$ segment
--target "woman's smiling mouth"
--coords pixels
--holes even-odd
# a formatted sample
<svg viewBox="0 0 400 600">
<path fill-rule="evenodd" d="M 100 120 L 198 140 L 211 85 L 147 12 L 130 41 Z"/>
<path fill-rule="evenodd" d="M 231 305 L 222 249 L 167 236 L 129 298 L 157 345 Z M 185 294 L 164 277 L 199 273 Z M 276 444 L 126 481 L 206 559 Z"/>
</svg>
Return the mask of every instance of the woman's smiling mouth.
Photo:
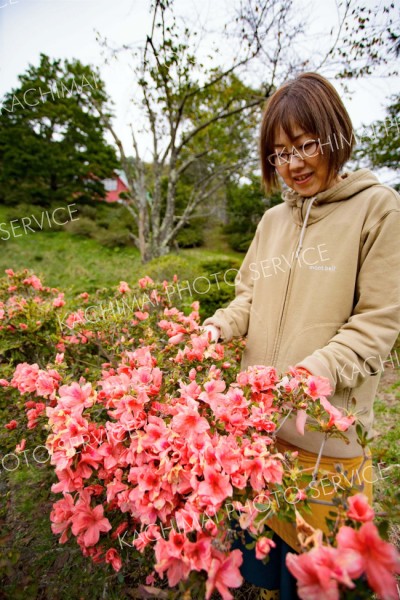
<svg viewBox="0 0 400 600">
<path fill-rule="evenodd" d="M 313 174 L 314 173 L 307 173 L 307 174 L 295 176 L 292 177 L 296 184 L 302 185 L 308 183 L 310 180 Z"/>
</svg>

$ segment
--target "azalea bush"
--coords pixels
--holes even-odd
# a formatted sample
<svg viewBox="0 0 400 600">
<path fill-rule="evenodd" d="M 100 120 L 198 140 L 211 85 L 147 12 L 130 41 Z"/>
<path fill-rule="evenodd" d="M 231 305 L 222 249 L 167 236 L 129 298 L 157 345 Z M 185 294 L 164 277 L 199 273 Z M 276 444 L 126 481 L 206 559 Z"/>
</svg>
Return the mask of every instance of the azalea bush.
<svg viewBox="0 0 400 600">
<path fill-rule="evenodd" d="M 64 294 L 57 289 L 44 286 L 38 277 L 26 269 L 16 274 L 12 269 L 6 269 L 6 276 L 0 280 L 0 359 L 3 370 L 21 361 L 28 360 L 48 360 L 54 356 L 54 347 L 58 339 L 56 314 L 65 303 Z"/>
<path fill-rule="evenodd" d="M 10 432 L 21 437 L 15 452 L 23 452 L 30 434 L 42 434 L 57 479 L 51 489 L 56 496 L 50 516 L 53 530 L 61 544 L 77 541 L 84 555 L 96 563 L 108 564 L 115 572 L 128 572 L 136 563 L 141 565 L 146 593 L 157 595 L 161 586 L 169 598 L 210 598 L 216 589 L 224 600 L 232 599 L 231 589 L 241 587 L 242 552 L 231 545 L 246 531 L 253 540 L 257 558 L 265 562 L 274 543 L 267 521 L 274 515 L 297 523 L 303 554 L 288 555 L 288 566 L 297 579 L 301 599 L 367 597 L 373 589 L 384 600 L 397 597 L 394 575 L 399 569 L 399 555 L 393 546 L 381 538 L 373 521 L 374 514 L 358 487 L 349 486 L 335 505 L 329 534 L 313 530 L 304 519 L 313 501 L 318 465 L 312 474 L 304 473 L 297 463 L 296 452 L 278 452 L 276 436 L 285 418 L 296 415 L 297 427 L 302 433 L 310 416 L 313 429 L 344 440 L 346 430 L 355 424 L 355 416 L 335 409 L 329 402 L 330 388 L 326 379 L 308 375 L 293 368 L 281 375 L 271 366 L 253 366 L 241 373 L 238 368 L 243 342 L 239 340 L 225 345 L 212 343 L 200 326 L 198 301 L 191 304 L 189 312 L 171 306 L 163 292 L 168 284 L 157 285 L 148 277 L 138 282 L 145 295 L 142 306 L 132 314 L 108 312 L 104 320 L 81 308 L 64 314 L 52 358 L 46 365 L 19 363 L 10 377 L 1 379 L 4 392 L 21 395 L 27 417 L 22 431 L 22 418 L 6 424 Z M 115 294 L 128 298 L 134 292 L 122 281 Z M 365 452 L 366 438 L 360 430 L 360 442 Z"/>
</svg>

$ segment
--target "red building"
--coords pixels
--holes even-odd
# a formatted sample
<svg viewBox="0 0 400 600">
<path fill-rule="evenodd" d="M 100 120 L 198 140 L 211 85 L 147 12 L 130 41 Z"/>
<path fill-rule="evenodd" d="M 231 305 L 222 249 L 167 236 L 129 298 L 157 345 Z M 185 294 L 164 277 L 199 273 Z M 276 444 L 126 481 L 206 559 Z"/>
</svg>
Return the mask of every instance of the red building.
<svg viewBox="0 0 400 600">
<path fill-rule="evenodd" d="M 122 192 L 128 191 L 128 182 L 125 174 L 123 170 L 114 170 L 114 178 L 110 178 L 103 180 L 103 183 L 105 188 L 106 194 L 105 200 L 108 202 L 116 202 L 119 198 Z"/>
</svg>

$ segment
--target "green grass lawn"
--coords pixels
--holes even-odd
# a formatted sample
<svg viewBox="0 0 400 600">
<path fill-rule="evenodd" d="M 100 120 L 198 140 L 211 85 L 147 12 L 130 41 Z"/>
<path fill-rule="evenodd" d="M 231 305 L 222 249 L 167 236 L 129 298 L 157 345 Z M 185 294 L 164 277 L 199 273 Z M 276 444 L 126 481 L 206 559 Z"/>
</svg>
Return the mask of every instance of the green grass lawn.
<svg viewBox="0 0 400 600">
<path fill-rule="evenodd" d="M 244 255 L 231 251 L 217 227 L 211 234 L 217 250 L 207 248 L 186 249 L 180 250 L 160 259 L 156 259 L 145 265 L 141 261 L 139 251 L 133 246 L 109 248 L 88 236 L 74 235 L 66 231 L 40 231 L 4 241 L 0 240 L 0 273 L 3 274 L 6 268 L 11 268 L 15 271 L 24 268 L 32 269 L 47 285 L 58 288 L 68 294 L 73 295 L 86 291 L 90 293 L 100 288 L 116 286 L 121 280 L 131 282 L 147 274 L 160 279 L 171 277 L 176 272 L 181 279 L 197 277 L 202 270 L 202 263 L 214 260 L 236 259 L 240 263 Z M 6 221 L 6 212 L 5 207 L 0 206 L 0 221 Z"/>
<path fill-rule="evenodd" d="M 69 288 L 75 293 L 86 291 L 91 292 L 100 287 L 106 287 L 114 285 L 121 280 L 131 280 L 136 277 L 141 265 L 138 251 L 134 248 L 128 248 L 123 251 L 119 249 L 109 249 L 100 245 L 96 240 L 88 239 L 62 232 L 52 233 L 40 232 L 5 242 L 1 246 L 0 266 L 2 271 L 6 268 L 12 268 L 16 271 L 25 267 L 33 270 L 39 276 L 43 277 L 47 285 L 65 290 Z"/>
</svg>

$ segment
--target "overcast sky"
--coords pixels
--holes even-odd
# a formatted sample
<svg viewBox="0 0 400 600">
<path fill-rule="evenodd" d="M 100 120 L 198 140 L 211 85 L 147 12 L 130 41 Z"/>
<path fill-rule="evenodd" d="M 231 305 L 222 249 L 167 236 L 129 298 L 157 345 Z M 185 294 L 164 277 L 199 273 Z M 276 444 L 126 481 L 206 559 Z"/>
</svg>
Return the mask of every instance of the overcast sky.
<svg viewBox="0 0 400 600">
<path fill-rule="evenodd" d="M 150 22 L 149 8 L 151 0 L 0 0 L 0 99 L 18 83 L 17 76 L 25 71 L 29 64 L 38 65 L 40 51 L 54 58 L 78 58 L 84 63 L 98 66 L 106 83 L 107 89 L 116 106 L 115 127 L 130 154 L 130 139 L 127 125 L 132 119 L 132 106 L 130 99 L 133 89 L 131 72 L 127 64 L 122 61 L 105 65 L 99 44 L 96 40 L 96 31 L 117 45 L 128 44 L 140 44 L 149 30 Z M 370 77 L 350 83 L 354 93 L 353 97 L 344 99 L 355 129 L 385 116 L 384 108 L 390 95 L 399 91 L 399 78 Z M 176 10 L 196 25 L 200 22 L 218 29 L 218 24 L 223 22 L 228 9 L 233 4 L 227 0 L 175 0 Z M 312 22 L 309 33 L 327 31 L 337 18 L 335 0 L 312 0 L 308 3 L 298 0 L 300 7 L 311 6 Z M 141 147 L 145 151 L 146 139 L 141 138 Z M 362 4 L 375 5 L 377 0 L 367 1 Z M 340 92 L 340 83 L 332 81 Z"/>
</svg>

